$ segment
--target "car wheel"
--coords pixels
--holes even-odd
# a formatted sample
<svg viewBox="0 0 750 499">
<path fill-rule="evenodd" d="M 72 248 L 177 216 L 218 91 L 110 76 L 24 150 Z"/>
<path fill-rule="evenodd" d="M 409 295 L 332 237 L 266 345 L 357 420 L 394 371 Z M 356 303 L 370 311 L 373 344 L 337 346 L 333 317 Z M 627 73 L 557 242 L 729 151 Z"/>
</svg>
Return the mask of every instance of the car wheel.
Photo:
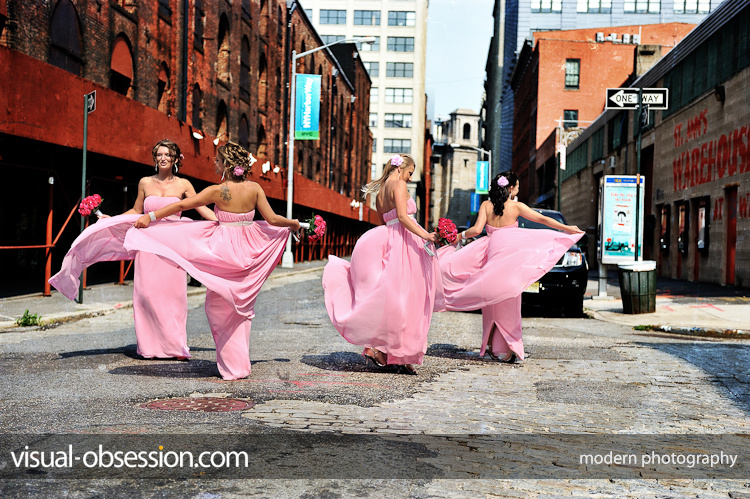
<svg viewBox="0 0 750 499">
<path fill-rule="evenodd" d="M 570 300 L 566 302 L 563 308 L 563 312 L 566 317 L 583 317 L 583 296 Z"/>
</svg>

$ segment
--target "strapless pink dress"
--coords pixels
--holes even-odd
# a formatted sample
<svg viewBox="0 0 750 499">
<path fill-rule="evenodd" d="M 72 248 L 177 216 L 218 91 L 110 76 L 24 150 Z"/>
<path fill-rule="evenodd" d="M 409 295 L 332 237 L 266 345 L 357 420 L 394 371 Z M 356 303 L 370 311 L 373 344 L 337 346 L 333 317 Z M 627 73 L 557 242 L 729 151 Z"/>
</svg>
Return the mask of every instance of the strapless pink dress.
<svg viewBox="0 0 750 499">
<path fill-rule="evenodd" d="M 253 222 L 254 211 L 246 213 L 231 213 L 214 208 L 219 222 L 196 221 L 188 223 L 176 222 L 151 226 L 145 229 L 131 229 L 126 236 L 124 246 L 128 251 L 149 252 L 175 263 L 207 287 L 205 309 L 216 346 L 217 365 L 222 378 L 229 380 L 245 378 L 250 374 L 249 341 L 255 301 L 262 285 L 276 266 L 283 252 L 290 232 L 288 228 L 273 226 L 264 221 Z"/>
<path fill-rule="evenodd" d="M 573 235 L 546 229 L 522 229 L 516 224 L 499 228 L 486 225 L 487 237 L 480 238 L 457 251 L 451 246 L 442 247 L 438 252 L 445 309 L 453 311 L 468 311 L 481 309 L 483 316 L 483 336 L 480 355 L 484 355 L 493 327 L 499 331 L 501 335 L 492 335 L 490 347 L 495 355 L 504 356 L 512 350 L 519 358 L 524 359 L 521 323 L 521 295 L 526 288 L 549 271 L 571 246 L 581 238 L 582 234 Z"/>
<path fill-rule="evenodd" d="M 395 209 L 383 214 L 386 225 L 372 228 L 357 241 L 350 262 L 330 255 L 323 276 L 326 309 L 335 328 L 349 343 L 377 349 L 386 353 L 388 364 L 421 364 L 427 347 L 427 339 L 439 276 L 438 260 L 424 250 L 424 240 L 401 226 Z M 416 204 L 409 198 L 407 208 L 409 214 L 416 213 Z"/>
<path fill-rule="evenodd" d="M 127 251 L 123 245 L 126 233 L 141 215 L 133 214 L 101 219 L 84 230 L 74 242 L 64 258 L 60 271 L 48 281 L 59 291 L 70 299 L 76 299 L 80 283 L 79 277 L 83 269 L 97 262 L 135 259 L 133 298 L 137 351 L 139 355 L 148 358 L 190 357 L 186 336 L 187 305 L 185 272 L 173 264 L 149 254 L 140 254 Z M 146 196 L 143 207 L 146 212 L 155 210 L 178 201 L 177 197 Z M 180 219 L 179 213 L 161 221 L 155 224 L 168 224 Z M 186 223 L 190 223 L 190 219 L 182 219 Z"/>
</svg>

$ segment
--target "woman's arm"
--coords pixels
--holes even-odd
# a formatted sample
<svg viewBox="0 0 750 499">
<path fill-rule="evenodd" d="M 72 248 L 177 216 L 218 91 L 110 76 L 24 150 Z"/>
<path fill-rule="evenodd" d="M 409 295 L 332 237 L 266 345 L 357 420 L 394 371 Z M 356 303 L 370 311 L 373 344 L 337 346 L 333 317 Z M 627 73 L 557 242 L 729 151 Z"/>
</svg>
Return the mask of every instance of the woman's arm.
<svg viewBox="0 0 750 499">
<path fill-rule="evenodd" d="M 487 220 L 487 211 L 492 209 L 492 204 L 489 200 L 483 202 L 480 208 L 477 219 L 474 225 L 465 231 L 460 234 L 461 238 L 470 238 L 475 237 L 482 233 L 486 224 Z"/>
<path fill-rule="evenodd" d="M 573 225 L 565 225 L 530 208 L 526 205 L 518 201 L 519 215 L 533 222 L 544 224 L 551 228 L 561 230 L 567 233 L 572 234 L 583 233 L 584 231 Z"/>
<path fill-rule="evenodd" d="M 255 184 L 254 188 L 257 194 L 256 208 L 263 218 L 271 225 L 282 227 L 288 227 L 295 232 L 300 229 L 300 222 L 296 219 L 290 219 L 276 214 L 271 207 L 263 190 L 259 185 Z"/>
<path fill-rule="evenodd" d="M 219 185 L 213 185 L 205 189 L 196 195 L 179 201 L 166 206 L 153 212 L 144 215 L 135 222 L 134 226 L 138 228 L 143 228 L 147 227 L 151 221 L 169 216 L 178 212 L 203 206 L 215 202 L 218 197 L 219 189 Z"/>
<path fill-rule="evenodd" d="M 214 212 L 205 206 L 200 206 L 195 208 L 196 210 L 204 219 L 212 221 L 217 221 L 217 218 Z M 196 192 L 190 181 L 186 179 L 182 179 L 185 185 L 185 191 L 184 198 L 196 196 Z"/>
<path fill-rule="evenodd" d="M 425 230 L 418 225 L 415 220 L 408 215 L 407 210 L 408 191 L 406 186 L 406 182 L 400 180 L 395 183 L 394 194 L 394 200 L 396 207 L 398 219 L 399 221 L 406 229 L 427 241 L 437 242 L 437 236 L 434 232 L 430 233 Z"/>
</svg>

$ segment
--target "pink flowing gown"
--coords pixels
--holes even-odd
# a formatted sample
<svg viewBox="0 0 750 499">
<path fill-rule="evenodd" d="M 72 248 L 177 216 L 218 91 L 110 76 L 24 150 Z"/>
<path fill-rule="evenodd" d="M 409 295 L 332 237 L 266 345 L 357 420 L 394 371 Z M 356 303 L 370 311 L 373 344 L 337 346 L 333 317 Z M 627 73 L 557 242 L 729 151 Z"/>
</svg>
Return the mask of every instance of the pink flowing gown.
<svg viewBox="0 0 750 499">
<path fill-rule="evenodd" d="M 217 365 L 223 379 L 234 380 L 247 377 L 251 371 L 249 348 L 251 321 L 254 316 L 254 304 L 261 287 L 276 266 L 283 252 L 290 232 L 287 227 L 275 227 L 263 221 L 253 222 L 254 211 L 246 213 L 232 213 L 223 211 L 216 207 L 215 212 L 219 222 L 175 222 L 167 224 L 150 225 L 147 229 L 132 229 L 126 234 L 124 246 L 127 250 L 152 253 L 172 262 L 185 270 L 207 288 L 205 309 L 216 346 Z"/>
<path fill-rule="evenodd" d="M 481 309 L 483 316 L 483 336 L 480 355 L 484 355 L 493 328 L 497 329 L 501 335 L 493 335 L 491 347 L 494 355 L 504 356 L 512 350 L 519 358 L 524 359 L 521 322 L 521 295 L 526 288 L 549 271 L 565 253 L 572 246 L 581 238 L 583 234 L 571 234 L 545 229 L 522 229 L 516 224 L 500 228 L 486 225 L 487 237 L 480 238 L 457 251 L 451 246 L 442 247 L 438 252 L 445 309 L 452 311 L 469 311 Z"/>
<path fill-rule="evenodd" d="M 123 246 L 126 233 L 141 214 L 115 216 L 102 219 L 91 225 L 77 238 L 64 258 L 61 270 L 48 281 L 69 299 L 76 299 L 80 283 L 79 277 L 83 269 L 97 262 L 135 259 L 134 268 L 133 303 L 137 349 L 137 353 L 146 358 L 159 358 L 190 357 L 186 334 L 187 308 L 187 277 L 184 271 L 175 265 L 150 254 L 129 253 Z M 144 211 L 149 212 L 179 201 L 178 197 L 147 196 L 144 201 Z M 159 224 L 167 224 L 179 219 L 180 213 L 159 222 Z"/>
<path fill-rule="evenodd" d="M 323 276 L 326 309 L 335 328 L 349 343 L 377 349 L 386 353 L 388 364 L 421 364 L 427 348 L 427 339 L 439 276 L 438 260 L 425 252 L 423 239 L 409 231 L 399 222 L 395 208 L 383 215 L 386 225 L 372 228 L 357 241 L 350 262 L 330 255 Z M 410 215 L 416 212 L 416 203 L 410 197 L 406 208 Z"/>
</svg>

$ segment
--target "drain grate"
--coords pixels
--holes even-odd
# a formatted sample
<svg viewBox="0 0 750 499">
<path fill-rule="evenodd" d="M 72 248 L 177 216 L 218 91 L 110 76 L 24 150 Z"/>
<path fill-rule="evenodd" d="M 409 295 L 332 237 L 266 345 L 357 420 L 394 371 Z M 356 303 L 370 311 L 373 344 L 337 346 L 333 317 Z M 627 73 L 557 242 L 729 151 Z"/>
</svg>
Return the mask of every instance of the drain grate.
<svg viewBox="0 0 750 499">
<path fill-rule="evenodd" d="M 154 401 L 138 406 L 145 409 L 175 411 L 212 412 L 228 412 L 249 409 L 255 405 L 252 401 L 227 398 L 209 397 L 191 397 L 187 398 L 178 398 L 159 400 Z"/>
</svg>

